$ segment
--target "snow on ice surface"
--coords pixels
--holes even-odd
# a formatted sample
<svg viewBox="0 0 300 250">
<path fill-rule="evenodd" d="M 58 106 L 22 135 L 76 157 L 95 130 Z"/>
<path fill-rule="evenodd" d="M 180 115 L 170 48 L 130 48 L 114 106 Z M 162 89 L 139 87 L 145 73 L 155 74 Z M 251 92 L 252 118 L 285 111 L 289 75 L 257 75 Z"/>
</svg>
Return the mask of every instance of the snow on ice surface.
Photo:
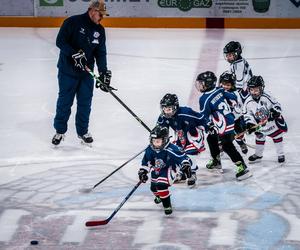
<svg viewBox="0 0 300 250">
<path fill-rule="evenodd" d="M 86 220 L 107 218 L 136 183 L 141 156 L 132 161 L 89 194 L 82 194 L 77 191 L 83 187 L 90 188 L 116 168 L 147 146 L 149 133 L 109 94 L 95 90 L 90 125 L 90 131 L 96 139 L 92 149 L 82 146 L 77 138 L 74 127 L 74 108 L 70 120 L 67 136 L 61 147 L 55 149 L 49 144 L 55 131 L 52 126 L 58 89 L 56 76 L 57 72 L 56 66 L 58 50 L 55 46 L 57 29 L 0 28 L 0 102 L 1 112 L 0 133 L 0 249 L 254 249 L 300 249 L 300 173 L 298 159 L 300 150 L 299 109 L 300 88 L 299 84 L 300 30 L 209 30 L 147 29 L 107 29 L 108 62 L 113 74 L 112 85 L 118 89 L 117 94 L 149 127 L 153 127 L 159 112 L 159 101 L 166 92 L 178 94 L 181 105 L 189 105 L 197 109 L 198 95 L 193 86 L 196 75 L 201 71 L 212 70 L 218 75 L 228 68 L 222 54 L 223 47 L 229 40 L 239 40 L 244 47 L 243 54 L 250 64 L 254 73 L 264 76 L 267 88 L 281 103 L 290 130 L 284 139 L 287 162 L 282 166 L 278 165 L 274 146 L 271 140 L 267 141 L 264 157 L 261 163 L 249 166 L 255 176 L 241 183 L 234 180 L 234 168 L 226 156 L 222 158 L 225 171 L 223 175 L 206 171 L 205 164 L 209 157 L 207 151 L 197 158 L 199 168 L 197 187 L 189 190 L 183 183 L 171 187 L 174 212 L 169 218 L 163 214 L 162 207 L 154 204 L 148 183 L 141 186 L 108 225 L 88 230 L 84 225 Z M 30 240 L 39 240 L 39 246 L 30 246 Z M 248 137 L 249 144 L 254 144 L 253 137 Z"/>
</svg>

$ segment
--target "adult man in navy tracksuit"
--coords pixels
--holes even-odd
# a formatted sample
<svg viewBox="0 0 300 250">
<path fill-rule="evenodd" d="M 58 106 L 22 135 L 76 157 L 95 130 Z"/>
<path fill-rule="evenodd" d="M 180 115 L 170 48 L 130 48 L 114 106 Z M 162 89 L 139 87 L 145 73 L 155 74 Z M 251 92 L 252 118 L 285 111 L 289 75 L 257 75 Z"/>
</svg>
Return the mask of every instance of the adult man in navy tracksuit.
<svg viewBox="0 0 300 250">
<path fill-rule="evenodd" d="M 105 31 L 103 27 L 99 22 L 103 19 L 103 16 L 107 15 L 105 4 L 103 0 L 91 1 L 87 12 L 83 14 L 70 17 L 66 19 L 61 27 L 57 36 L 56 44 L 60 51 L 58 62 L 58 75 L 59 91 L 56 109 L 56 115 L 54 119 L 54 126 L 56 133 L 52 140 L 52 144 L 58 145 L 64 137 L 67 130 L 67 125 L 71 112 L 71 107 L 76 95 L 77 103 L 77 109 L 75 121 L 76 129 L 79 138 L 86 143 L 92 143 L 93 139 L 91 135 L 88 131 L 89 119 L 92 101 L 94 80 L 88 73 L 85 67 L 94 70 L 95 59 L 96 61 L 99 73 L 99 80 L 96 81 L 96 87 L 106 91 L 110 83 L 111 75 L 111 71 L 107 70 L 106 47 L 106 43 Z"/>
</svg>

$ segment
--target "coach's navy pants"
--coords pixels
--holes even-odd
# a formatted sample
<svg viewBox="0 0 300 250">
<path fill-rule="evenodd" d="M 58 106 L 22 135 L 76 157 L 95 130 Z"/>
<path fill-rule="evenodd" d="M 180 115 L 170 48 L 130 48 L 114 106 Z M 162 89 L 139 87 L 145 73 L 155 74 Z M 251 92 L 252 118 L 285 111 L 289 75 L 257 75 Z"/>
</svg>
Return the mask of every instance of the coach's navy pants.
<svg viewBox="0 0 300 250">
<path fill-rule="evenodd" d="M 64 134 L 67 130 L 68 126 L 67 125 L 71 112 L 71 108 L 76 95 L 77 103 L 77 108 L 75 120 L 76 130 L 77 133 L 80 137 L 88 132 L 89 119 L 91 108 L 94 84 L 94 80 L 88 74 L 82 78 L 76 77 L 60 72 L 58 74 L 59 92 L 57 102 L 56 111 L 56 115 L 54 119 L 54 127 L 57 133 Z"/>
</svg>

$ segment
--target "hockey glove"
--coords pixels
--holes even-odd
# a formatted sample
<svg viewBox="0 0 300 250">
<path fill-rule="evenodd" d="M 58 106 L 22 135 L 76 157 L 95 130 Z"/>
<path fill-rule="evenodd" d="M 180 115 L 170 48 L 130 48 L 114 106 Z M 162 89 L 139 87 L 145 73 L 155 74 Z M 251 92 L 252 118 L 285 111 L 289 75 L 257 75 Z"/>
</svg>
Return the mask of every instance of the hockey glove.
<svg viewBox="0 0 300 250">
<path fill-rule="evenodd" d="M 218 134 L 218 129 L 213 123 L 209 123 L 208 126 L 208 133 L 213 136 L 217 136 Z"/>
<path fill-rule="evenodd" d="M 148 171 L 146 169 L 142 168 L 140 168 L 138 172 L 138 175 L 141 182 L 146 183 L 148 179 Z"/>
<path fill-rule="evenodd" d="M 184 161 L 182 164 L 181 169 L 180 169 L 182 173 L 184 173 L 188 179 L 189 178 L 191 177 L 191 165 L 189 161 Z"/>
<path fill-rule="evenodd" d="M 251 123 L 247 123 L 246 127 L 247 125 L 247 130 L 249 134 L 250 134 L 258 130 L 259 126 L 256 125 Z"/>
<path fill-rule="evenodd" d="M 272 109 L 271 107 L 269 116 L 268 121 L 272 121 L 280 117 L 281 113 L 277 110 L 276 111 L 273 107 Z"/>
<path fill-rule="evenodd" d="M 109 89 L 111 89 L 110 85 L 112 74 L 113 73 L 109 70 L 105 71 L 107 72 L 99 72 L 99 76 L 96 81 L 96 88 L 100 88 L 102 91 L 107 92 L 108 92 Z"/>
<path fill-rule="evenodd" d="M 85 67 L 87 64 L 87 59 L 83 50 L 79 50 L 78 52 L 72 55 L 72 59 L 73 57 L 75 67 L 81 69 L 83 71 L 85 71 Z"/>
</svg>

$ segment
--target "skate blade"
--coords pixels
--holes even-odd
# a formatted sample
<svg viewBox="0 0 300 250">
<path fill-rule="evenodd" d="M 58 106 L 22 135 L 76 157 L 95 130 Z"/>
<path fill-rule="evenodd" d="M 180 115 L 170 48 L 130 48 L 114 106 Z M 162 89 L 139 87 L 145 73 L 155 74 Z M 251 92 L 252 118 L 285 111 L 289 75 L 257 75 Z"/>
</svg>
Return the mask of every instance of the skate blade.
<svg viewBox="0 0 300 250">
<path fill-rule="evenodd" d="M 223 174 L 224 172 L 225 171 L 221 168 L 214 168 L 212 169 L 207 169 L 208 171 L 214 173 L 218 173 Z"/>
<path fill-rule="evenodd" d="M 197 183 L 196 181 L 195 183 L 191 185 L 187 185 L 188 188 L 191 189 L 195 188 Z"/>
<path fill-rule="evenodd" d="M 172 183 L 174 184 L 178 184 L 185 183 L 187 181 L 185 180 L 176 180 Z"/>
<path fill-rule="evenodd" d="M 248 161 L 249 164 L 254 164 L 259 163 L 263 160 L 261 159 L 257 159 L 259 160 L 252 161 Z"/>
<path fill-rule="evenodd" d="M 247 180 L 247 179 L 252 177 L 253 175 L 249 170 L 247 173 L 243 175 L 236 178 L 238 182 L 239 181 Z"/>
<path fill-rule="evenodd" d="M 90 148 L 92 148 L 92 143 L 87 143 L 81 140 L 81 144 L 84 146 L 86 146 Z"/>
<path fill-rule="evenodd" d="M 224 171 L 221 167 L 220 169 L 216 169 L 216 173 L 217 172 L 221 174 L 225 173 L 224 172 Z"/>
</svg>

